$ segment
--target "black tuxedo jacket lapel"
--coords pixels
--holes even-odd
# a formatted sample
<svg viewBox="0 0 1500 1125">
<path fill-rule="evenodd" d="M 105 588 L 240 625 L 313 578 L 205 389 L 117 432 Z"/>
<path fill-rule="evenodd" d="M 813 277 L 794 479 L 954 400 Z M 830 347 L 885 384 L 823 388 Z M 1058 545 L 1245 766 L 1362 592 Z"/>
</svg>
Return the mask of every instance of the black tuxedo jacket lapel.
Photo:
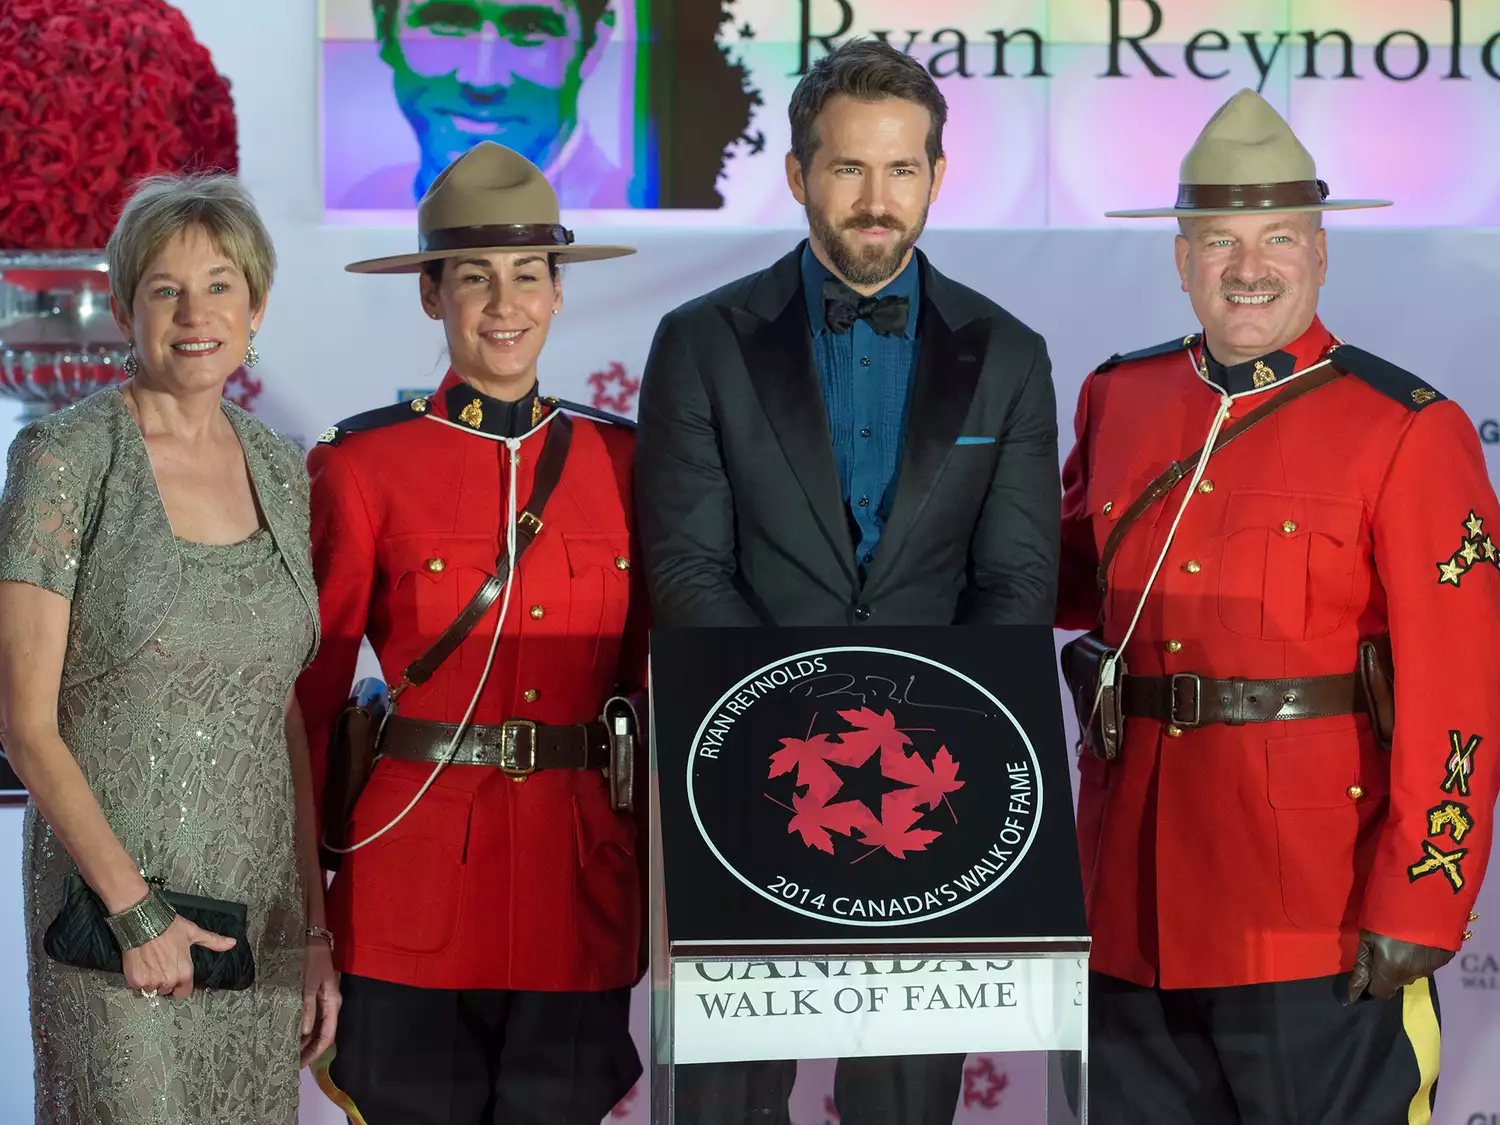
<svg viewBox="0 0 1500 1125">
<path fill-rule="evenodd" d="M 847 577 L 855 579 L 854 548 L 840 487 L 829 422 L 818 379 L 801 289 L 799 248 L 765 270 L 746 310 L 735 310 L 732 318 L 752 385 L 770 421 L 781 448 Z"/>
<path fill-rule="evenodd" d="M 922 306 L 919 324 L 919 354 L 895 495 L 866 584 L 872 590 L 891 569 L 931 495 L 933 489 L 953 452 L 972 403 L 983 364 L 987 333 L 982 321 L 951 325 L 943 310 L 944 279 L 920 256 L 922 272 Z"/>
</svg>

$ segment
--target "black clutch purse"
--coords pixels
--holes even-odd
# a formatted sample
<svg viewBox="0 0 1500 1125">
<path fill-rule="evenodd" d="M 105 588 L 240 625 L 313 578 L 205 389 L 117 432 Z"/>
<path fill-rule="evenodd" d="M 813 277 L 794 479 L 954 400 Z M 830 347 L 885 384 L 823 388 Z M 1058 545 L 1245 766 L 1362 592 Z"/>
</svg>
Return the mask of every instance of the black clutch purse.
<svg viewBox="0 0 1500 1125">
<path fill-rule="evenodd" d="M 236 939 L 236 946 L 227 952 L 218 952 L 196 944 L 191 949 L 195 988 L 238 990 L 250 989 L 255 977 L 254 959 L 247 938 L 246 905 L 162 890 L 161 895 L 180 915 L 206 931 Z M 65 883 L 63 907 L 44 935 L 43 949 L 52 960 L 72 967 L 123 974 L 122 952 L 106 921 L 108 910 L 79 874 L 70 875 Z"/>
</svg>

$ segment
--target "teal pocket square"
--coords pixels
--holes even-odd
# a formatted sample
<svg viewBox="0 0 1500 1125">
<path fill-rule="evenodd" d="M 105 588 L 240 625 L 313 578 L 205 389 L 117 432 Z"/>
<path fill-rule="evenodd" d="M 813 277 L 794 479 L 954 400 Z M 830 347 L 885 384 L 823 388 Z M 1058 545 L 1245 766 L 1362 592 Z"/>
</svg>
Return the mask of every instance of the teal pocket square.
<svg viewBox="0 0 1500 1125">
<path fill-rule="evenodd" d="M 956 445 L 962 446 L 969 445 L 994 444 L 996 440 L 993 436 L 961 436 L 957 438 Z"/>
</svg>

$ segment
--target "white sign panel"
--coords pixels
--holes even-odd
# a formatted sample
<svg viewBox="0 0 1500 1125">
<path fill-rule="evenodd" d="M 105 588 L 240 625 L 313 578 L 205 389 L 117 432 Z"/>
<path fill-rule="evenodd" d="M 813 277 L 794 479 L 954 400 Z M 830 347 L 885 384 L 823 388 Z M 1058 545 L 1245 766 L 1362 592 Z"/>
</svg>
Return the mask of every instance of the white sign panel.
<svg viewBox="0 0 1500 1125">
<path fill-rule="evenodd" d="M 963 958 L 825 961 L 676 961 L 672 970 L 674 1063 L 687 1063 L 939 1053 L 1082 1050 L 1086 1026 L 1085 991 L 1086 959 L 1071 956 L 1010 959 Z"/>
</svg>

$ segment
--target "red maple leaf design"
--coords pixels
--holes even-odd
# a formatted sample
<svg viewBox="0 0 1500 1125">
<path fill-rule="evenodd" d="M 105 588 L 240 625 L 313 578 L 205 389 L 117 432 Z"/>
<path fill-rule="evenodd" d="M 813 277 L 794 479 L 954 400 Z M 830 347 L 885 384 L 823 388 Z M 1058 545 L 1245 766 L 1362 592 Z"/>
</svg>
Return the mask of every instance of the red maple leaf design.
<svg viewBox="0 0 1500 1125">
<path fill-rule="evenodd" d="M 788 826 L 788 832 L 799 832 L 805 844 L 832 855 L 834 850 L 830 831 L 848 836 L 854 828 L 866 833 L 874 830 L 878 823 L 863 802 L 851 801 L 826 804 L 822 798 L 810 792 L 806 795 L 793 797 L 794 814 Z"/>
<path fill-rule="evenodd" d="M 627 416 L 633 414 L 641 383 L 640 379 L 631 377 L 621 363 L 612 361 L 605 370 L 592 373 L 587 381 L 592 391 L 591 405 L 596 408 Z"/>
<path fill-rule="evenodd" d="M 625 1118 L 631 1115 L 630 1104 L 637 1099 L 641 1084 L 638 1081 L 610 1111 L 610 1116 L 616 1118 Z"/>
<path fill-rule="evenodd" d="M 828 760 L 838 748 L 824 733 L 803 739 L 785 738 L 780 740 L 782 748 L 771 755 L 768 778 L 774 778 L 796 770 L 796 785 L 800 788 L 806 786 L 809 795 L 825 801 L 841 788 L 841 781 L 828 764 Z"/>
<path fill-rule="evenodd" d="M 253 404 L 263 390 L 263 381 L 251 375 L 246 367 L 241 366 L 232 373 L 226 382 L 223 396 L 242 408 L 253 412 Z"/>
<path fill-rule="evenodd" d="M 922 816 L 916 807 L 912 788 L 886 793 L 882 798 L 881 818 L 877 821 L 872 821 L 868 827 L 860 827 L 864 843 L 877 850 L 883 849 L 898 859 L 904 858 L 908 852 L 922 851 L 942 834 L 937 831 L 913 827 Z"/>
<path fill-rule="evenodd" d="M 771 752 L 768 779 L 796 773 L 791 807 L 768 792 L 766 797 L 793 813 L 787 832 L 799 834 L 806 846 L 834 854 L 831 832 L 847 836 L 858 830 L 858 841 L 870 847 L 855 863 L 883 850 L 898 859 L 927 848 L 942 832 L 918 826 L 925 811 L 933 811 L 941 801 L 956 824 L 957 818 L 945 797 L 966 784 L 957 779 L 958 763 L 943 745 L 930 764 L 917 751 L 905 752 L 912 739 L 896 727 L 896 718 L 889 710 L 879 713 L 863 707 L 838 713 L 854 729 L 839 733 L 836 743 L 829 734 L 812 734 L 818 716 L 814 714 L 806 738 L 782 738 L 780 749 Z M 844 785 L 832 764 L 861 767 L 878 751 L 881 774 L 907 787 L 883 794 L 879 817 L 862 801 L 833 801 Z"/>
<path fill-rule="evenodd" d="M 964 1070 L 964 1103 L 966 1107 L 977 1105 L 986 1109 L 999 1108 L 1001 1093 L 1009 1086 L 1009 1075 L 998 1068 L 993 1058 L 982 1056 Z"/>
<path fill-rule="evenodd" d="M 918 753 L 883 753 L 882 771 L 886 777 L 903 782 L 912 787 L 913 803 L 935 809 L 938 803 L 944 801 L 946 794 L 962 788 L 965 783 L 957 780 L 958 765 L 945 746 L 939 749 L 930 767 Z"/>
<path fill-rule="evenodd" d="M 856 730 L 839 734 L 841 743 L 850 749 L 851 754 L 858 754 L 857 759 L 850 761 L 850 765 L 862 765 L 876 749 L 900 754 L 911 741 L 907 735 L 896 729 L 896 719 L 889 709 L 880 715 L 866 707 L 856 710 L 840 711 L 839 715 Z"/>
</svg>

